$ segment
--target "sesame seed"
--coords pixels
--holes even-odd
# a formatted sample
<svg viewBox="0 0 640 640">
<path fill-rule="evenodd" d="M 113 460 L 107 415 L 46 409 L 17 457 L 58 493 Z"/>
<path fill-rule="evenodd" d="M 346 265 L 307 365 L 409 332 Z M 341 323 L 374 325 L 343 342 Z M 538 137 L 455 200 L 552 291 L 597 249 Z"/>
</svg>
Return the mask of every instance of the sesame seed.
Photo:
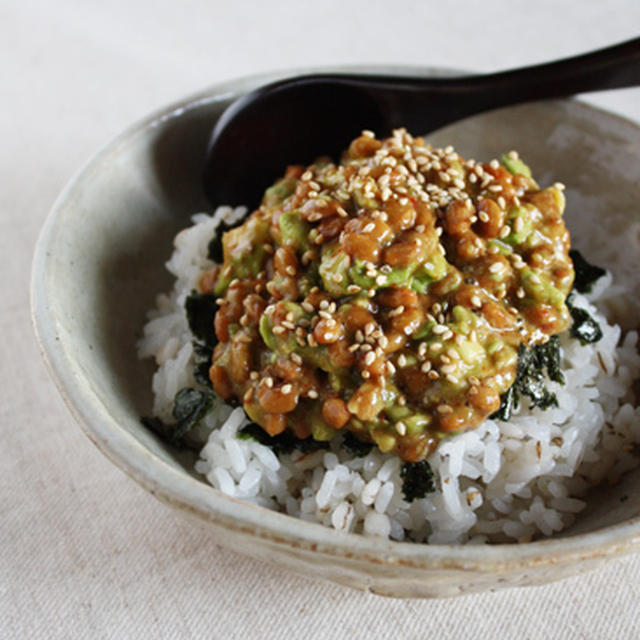
<svg viewBox="0 0 640 640">
<path fill-rule="evenodd" d="M 444 414 L 449 414 L 453 412 L 453 411 L 452 407 L 446 404 L 440 404 L 442 405 L 438 405 L 437 410 L 439 413 Z"/>
<path fill-rule="evenodd" d="M 445 333 L 448 329 L 445 325 L 439 324 L 438 324 L 432 328 L 432 332 L 436 335 L 440 335 Z"/>
<path fill-rule="evenodd" d="M 494 169 L 498 169 L 500 165 L 497 159 L 492 159 L 489 164 L 490 167 Z"/>
<path fill-rule="evenodd" d="M 311 303 L 307 301 L 303 301 L 301 304 L 303 310 L 309 313 L 314 313 L 315 309 Z"/>
<path fill-rule="evenodd" d="M 312 179 L 313 178 L 313 174 L 309 169 L 302 174 L 301 179 L 303 181 L 308 181 Z"/>
<path fill-rule="evenodd" d="M 256 380 L 259 378 L 259 373 L 256 371 L 251 371 L 249 376 L 251 380 L 255 381 Z"/>
<path fill-rule="evenodd" d="M 334 273 L 332 276 L 332 280 L 337 283 L 338 283 L 342 282 L 343 278 L 343 275 L 340 273 Z"/>
<path fill-rule="evenodd" d="M 265 384 L 268 388 L 272 388 L 274 383 L 273 378 L 271 377 L 267 377 L 263 379 Z"/>
<path fill-rule="evenodd" d="M 395 428 L 398 434 L 402 436 L 406 435 L 406 426 L 403 422 L 399 421 L 395 423 Z"/>
<path fill-rule="evenodd" d="M 496 273 L 501 272 L 504 268 L 502 263 L 500 262 L 495 262 L 490 265 L 489 270 L 490 272 L 495 274 Z"/>
<path fill-rule="evenodd" d="M 312 389 L 308 391 L 307 396 L 312 399 L 314 399 L 318 398 L 318 392 Z"/>
<path fill-rule="evenodd" d="M 478 215 L 478 216 L 481 221 L 485 223 L 489 221 L 489 216 L 485 211 L 481 211 Z"/>
<path fill-rule="evenodd" d="M 474 307 L 480 307 L 482 306 L 482 302 L 479 296 L 475 295 L 471 298 L 471 303 L 472 303 Z"/>
<path fill-rule="evenodd" d="M 509 225 L 504 225 L 501 229 L 499 235 L 500 238 L 503 239 L 510 235 L 511 231 L 511 229 Z"/>
<path fill-rule="evenodd" d="M 369 335 L 375 330 L 376 326 L 373 322 L 370 322 L 365 325 L 364 330 L 365 335 Z"/>
<path fill-rule="evenodd" d="M 290 354 L 290 357 L 293 362 L 297 364 L 302 364 L 302 359 L 300 355 L 294 352 Z"/>
<path fill-rule="evenodd" d="M 290 384 L 286 384 L 281 388 L 281 392 L 285 395 L 287 395 L 291 393 L 293 389 L 292 385 Z"/>
<path fill-rule="evenodd" d="M 378 286 L 382 286 L 383 285 L 387 282 L 387 278 L 385 275 L 381 274 L 375 278 L 375 281 Z"/>
<path fill-rule="evenodd" d="M 489 191 L 497 193 L 502 191 L 503 188 L 502 185 L 498 184 L 492 184 L 494 185 L 490 185 L 488 188 Z"/>
<path fill-rule="evenodd" d="M 285 333 L 285 328 L 282 326 L 279 325 L 274 327 L 273 328 L 272 330 L 275 335 L 283 335 L 281 334 Z"/>
<path fill-rule="evenodd" d="M 516 292 L 516 296 L 519 298 L 524 298 L 525 294 L 525 292 L 523 288 L 521 287 L 520 286 Z"/>
<path fill-rule="evenodd" d="M 389 361 L 386 362 L 386 367 L 389 374 L 392 375 L 396 373 L 396 369 L 394 365 Z"/>
<path fill-rule="evenodd" d="M 293 330 L 295 329 L 295 325 L 291 322 L 285 320 L 281 322 L 281 325 L 287 329 Z"/>
<path fill-rule="evenodd" d="M 364 361 L 366 366 L 370 366 L 374 362 L 376 358 L 376 354 L 372 351 L 369 351 L 366 355 Z"/>
<path fill-rule="evenodd" d="M 361 372 L 361 377 L 365 379 L 368 379 L 370 376 L 370 372 L 367 370 L 365 370 Z"/>
<path fill-rule="evenodd" d="M 429 379 L 434 380 L 440 379 L 439 378 L 440 376 L 438 372 L 432 369 L 432 370 L 429 371 L 428 374 Z"/>
<path fill-rule="evenodd" d="M 421 371 L 424 373 L 428 373 L 431 369 L 432 365 L 431 361 L 427 360 L 421 366 Z"/>
</svg>

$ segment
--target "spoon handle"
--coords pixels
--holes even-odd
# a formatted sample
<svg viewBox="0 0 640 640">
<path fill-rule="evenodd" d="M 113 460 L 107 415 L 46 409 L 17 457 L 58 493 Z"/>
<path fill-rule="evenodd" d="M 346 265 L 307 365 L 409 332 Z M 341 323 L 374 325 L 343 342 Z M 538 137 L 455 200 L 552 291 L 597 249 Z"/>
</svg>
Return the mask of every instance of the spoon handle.
<svg viewBox="0 0 640 640">
<path fill-rule="evenodd" d="M 636 86 L 640 85 L 640 37 L 617 45 L 585 54 L 556 61 L 507 71 L 453 80 L 450 86 L 458 85 L 462 88 L 468 87 L 469 91 L 480 93 L 487 91 L 497 92 L 494 99 L 502 104 L 505 99 L 519 102 L 567 95 L 584 92 Z"/>
<path fill-rule="evenodd" d="M 410 129 L 423 130 L 425 123 L 425 114 L 428 114 L 428 131 L 465 117 L 494 108 L 530 101 L 571 95 L 589 91 L 640 86 L 640 37 L 604 49 L 552 62 L 494 73 L 453 77 L 428 78 L 375 75 L 356 76 L 345 74 L 305 76 L 280 82 L 287 85 L 322 84 L 332 85 L 339 84 L 355 86 L 383 105 L 390 127 L 405 126 Z"/>
</svg>

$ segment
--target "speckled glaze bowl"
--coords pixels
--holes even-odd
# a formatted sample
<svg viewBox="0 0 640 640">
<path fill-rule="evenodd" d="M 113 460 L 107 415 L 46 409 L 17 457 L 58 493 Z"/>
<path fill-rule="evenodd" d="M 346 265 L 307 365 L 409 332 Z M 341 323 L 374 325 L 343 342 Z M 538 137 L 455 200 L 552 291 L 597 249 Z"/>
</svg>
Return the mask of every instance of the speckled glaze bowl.
<svg viewBox="0 0 640 640">
<path fill-rule="evenodd" d="M 385 541 L 336 531 L 264 509 L 224 495 L 202 481 L 192 471 L 193 459 L 167 446 L 142 426 L 138 417 L 150 411 L 152 364 L 136 359 L 135 343 L 156 294 L 171 286 L 164 268 L 176 231 L 189 224 L 190 213 L 208 209 L 200 183 L 200 173 L 209 131 L 225 107 L 239 94 L 293 71 L 226 82 L 165 108 L 134 125 L 96 154 L 63 191 L 47 220 L 37 245 L 32 276 L 32 305 L 34 321 L 42 349 L 58 387 L 86 434 L 111 460 L 155 496 L 207 527 L 220 544 L 307 575 L 386 595 L 402 597 L 441 597 L 514 585 L 539 584 L 586 571 L 615 556 L 640 548 L 640 471 L 627 474 L 619 485 L 593 491 L 587 509 L 572 528 L 555 538 L 517 545 L 472 546 L 422 545 Z M 573 100 L 524 105 L 477 116 L 428 137 L 434 144 L 452 144 L 465 156 L 487 159 L 513 147 L 519 150 L 543 185 L 559 180 L 567 184 L 568 204 L 567 221 L 582 250 L 610 268 L 638 294 L 636 267 L 640 229 L 637 215 L 640 204 L 640 129 L 637 125 Z M 428 69 L 378 67 L 369 71 L 434 74 Z M 629 229 L 621 242 L 608 246 L 607 229 Z"/>
</svg>

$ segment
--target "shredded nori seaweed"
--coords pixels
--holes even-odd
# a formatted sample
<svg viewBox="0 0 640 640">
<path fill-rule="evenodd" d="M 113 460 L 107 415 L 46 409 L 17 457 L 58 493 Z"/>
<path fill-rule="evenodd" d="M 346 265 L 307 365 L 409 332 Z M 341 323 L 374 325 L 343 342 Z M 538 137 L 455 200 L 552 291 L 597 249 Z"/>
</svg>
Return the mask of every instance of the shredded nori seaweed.
<svg viewBox="0 0 640 640">
<path fill-rule="evenodd" d="M 199 424 L 211 405 L 212 398 L 210 393 L 187 387 L 178 391 L 174 399 L 172 414 L 177 422 L 171 424 L 167 424 L 157 417 L 142 417 L 140 422 L 164 439 L 175 446 L 188 446 L 185 439 L 189 432 Z"/>
<path fill-rule="evenodd" d="M 214 323 L 215 317 L 218 307 L 215 296 L 210 294 L 201 294 L 193 290 L 185 302 L 185 310 L 190 329 L 195 337 L 212 350 L 218 342 L 214 330 Z"/>
<path fill-rule="evenodd" d="M 207 346 L 194 341 L 193 343 L 195 364 L 193 372 L 195 380 L 200 384 L 205 387 L 213 391 L 213 386 L 209 374 L 209 370 L 211 366 L 213 350 Z"/>
<path fill-rule="evenodd" d="M 429 463 L 425 460 L 417 462 L 406 462 L 402 465 L 400 475 L 403 481 L 402 486 L 402 490 L 406 501 L 411 502 L 418 498 L 424 498 L 427 494 L 435 491 L 434 475 Z"/>
<path fill-rule="evenodd" d="M 601 277 L 605 275 L 606 271 L 600 267 L 591 264 L 587 262 L 579 251 L 575 249 L 570 249 L 569 255 L 573 263 L 575 274 L 575 278 L 573 288 L 581 293 L 587 293 L 591 291 L 594 283 Z"/>
<path fill-rule="evenodd" d="M 566 302 L 568 308 L 572 317 L 573 321 L 570 331 L 570 335 L 575 338 L 580 340 L 582 345 L 591 344 L 597 342 L 602 338 L 603 334 L 599 325 L 586 310 L 573 305 L 572 295 L 571 293 Z"/>
<path fill-rule="evenodd" d="M 286 454 L 291 453 L 294 449 L 306 453 L 328 448 L 328 443 L 314 440 L 312 438 L 300 439 L 294 436 L 289 430 L 275 436 L 271 436 L 258 425 L 254 423 L 250 423 L 238 432 L 237 437 L 242 440 L 252 439 L 262 444 L 271 448 L 275 454 Z"/>
<path fill-rule="evenodd" d="M 361 441 L 351 432 L 347 431 L 344 436 L 342 445 L 347 452 L 356 457 L 364 457 L 370 452 L 374 445 L 372 443 Z"/>
<path fill-rule="evenodd" d="M 546 378 L 564 384 L 564 378 L 560 368 L 560 349 L 558 336 L 552 336 L 547 343 L 528 348 L 523 345 L 519 346 L 516 378 L 513 384 L 501 397 L 501 404 L 499 410 L 490 417 L 504 421 L 510 420 L 513 410 L 519 407 L 520 396 L 527 396 L 530 400 L 530 406 L 546 409 L 552 406 L 558 406 L 556 395 L 544 387 Z"/>
</svg>

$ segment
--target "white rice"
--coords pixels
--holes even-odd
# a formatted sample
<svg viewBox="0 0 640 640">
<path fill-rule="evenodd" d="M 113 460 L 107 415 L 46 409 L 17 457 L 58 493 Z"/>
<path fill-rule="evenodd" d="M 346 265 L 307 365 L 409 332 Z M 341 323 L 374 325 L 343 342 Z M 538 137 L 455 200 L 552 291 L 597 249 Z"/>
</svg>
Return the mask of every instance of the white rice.
<svg viewBox="0 0 640 640">
<path fill-rule="evenodd" d="M 590 487 L 604 481 L 613 482 L 640 463 L 632 450 L 640 441 L 640 408 L 636 407 L 631 387 L 640 374 L 637 331 L 630 331 L 623 336 L 618 325 L 608 323 L 596 301 L 605 309 L 613 305 L 611 291 L 622 298 L 626 293 L 607 273 L 588 296 L 576 295 L 574 304 L 587 309 L 600 325 L 604 335 L 598 343 L 584 346 L 565 335 L 561 336 L 565 385 L 549 382 L 547 387 L 557 395 L 559 406 L 545 411 L 521 409 L 508 423 L 488 420 L 474 430 L 444 440 L 428 460 L 434 472 L 436 491 L 410 503 L 403 500 L 400 459 L 393 454 L 382 454 L 375 448 L 364 457 L 353 457 L 340 448 L 340 437 L 329 444 L 329 450 L 275 455 L 270 448 L 251 440 L 240 440 L 235 435 L 248 421 L 242 409 L 215 402 L 199 429 L 206 441 L 195 467 L 218 491 L 342 531 L 402 540 L 435 543 L 481 543 L 489 541 L 522 540 L 551 535 L 570 525 L 586 504 L 583 498 Z M 199 388 L 192 373 L 195 364 L 192 339 L 183 308 L 186 296 L 197 287 L 198 274 L 213 265 L 207 258 L 207 246 L 221 219 L 231 224 L 245 214 L 245 208 L 220 207 L 213 216 L 199 214 L 193 217 L 194 225 L 176 235 L 174 252 L 166 266 L 177 279 L 171 293 L 158 296 L 156 309 L 150 312 L 139 347 L 139 357 L 155 357 L 158 368 L 153 378 L 154 415 L 170 421 L 174 395 L 185 386 Z"/>
</svg>

